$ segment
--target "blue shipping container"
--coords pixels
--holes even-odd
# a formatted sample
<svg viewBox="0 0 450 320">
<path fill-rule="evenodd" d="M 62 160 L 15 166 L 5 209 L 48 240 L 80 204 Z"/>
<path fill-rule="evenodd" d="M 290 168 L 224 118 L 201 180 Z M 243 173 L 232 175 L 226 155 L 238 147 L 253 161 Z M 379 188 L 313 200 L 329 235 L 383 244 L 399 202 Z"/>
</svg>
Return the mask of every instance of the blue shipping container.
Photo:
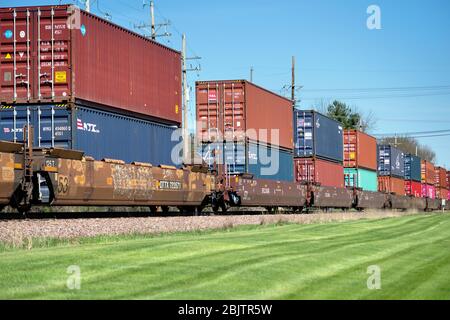
<svg viewBox="0 0 450 320">
<path fill-rule="evenodd" d="M 274 148 L 251 142 L 247 143 L 231 142 L 229 143 L 218 143 L 204 144 L 202 147 L 202 159 L 213 169 L 214 165 L 226 167 L 226 171 L 231 174 L 241 174 L 246 173 L 253 174 L 255 178 L 284 181 L 293 181 L 294 177 L 293 169 L 293 152 Z"/>
<path fill-rule="evenodd" d="M 378 176 L 391 176 L 398 177 L 404 180 L 405 176 L 405 154 L 400 150 L 396 148 L 389 145 L 377 145 L 378 163 Z"/>
<path fill-rule="evenodd" d="M 180 142 L 181 138 L 177 141 L 172 141 L 172 135 L 177 128 L 153 122 L 77 105 L 71 109 L 64 105 L 47 104 L 45 105 L 29 105 L 10 107 L 3 107 L 0 111 L 0 140 L 22 142 L 24 125 L 29 124 L 34 126 L 34 147 L 48 148 L 52 147 L 84 151 L 86 156 L 91 156 L 98 160 L 106 158 L 122 160 L 128 163 L 135 162 L 144 162 L 156 165 L 178 165 L 179 156 L 172 160 L 172 151 Z"/>
<path fill-rule="evenodd" d="M 334 120 L 315 111 L 309 111 L 295 110 L 294 115 L 294 127 L 295 157 L 315 157 L 342 163 L 343 161 L 343 126 L 339 122 Z"/>
<path fill-rule="evenodd" d="M 418 182 L 421 182 L 421 158 L 418 157 L 410 154 L 406 154 L 408 155 L 405 155 L 405 178 L 406 180 L 410 180 Z"/>
</svg>

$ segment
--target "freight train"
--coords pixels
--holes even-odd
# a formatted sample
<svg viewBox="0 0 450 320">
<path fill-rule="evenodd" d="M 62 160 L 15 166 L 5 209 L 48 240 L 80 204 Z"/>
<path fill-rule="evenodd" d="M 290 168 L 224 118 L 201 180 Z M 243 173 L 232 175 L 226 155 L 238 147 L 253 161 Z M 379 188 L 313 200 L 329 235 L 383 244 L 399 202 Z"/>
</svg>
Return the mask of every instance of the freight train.
<svg viewBox="0 0 450 320">
<path fill-rule="evenodd" d="M 169 207 L 176 207 L 183 213 L 199 214 L 207 207 L 212 207 L 214 213 L 218 213 L 220 209 L 225 212 L 230 207 L 264 207 L 270 212 L 282 207 L 292 212 L 302 212 L 317 209 L 325 210 L 334 209 L 363 211 L 369 209 L 410 210 L 428 211 L 450 209 L 449 204 L 444 208 L 441 200 L 426 198 L 417 198 L 384 193 L 364 191 L 360 189 L 327 187 L 318 185 L 258 179 L 254 179 L 252 175 L 219 176 L 206 166 L 196 165 L 179 168 L 168 166 L 153 166 L 147 163 L 136 163 L 127 164 L 121 160 L 105 159 L 99 161 L 84 156 L 83 152 L 53 148 L 47 149 L 33 148 L 31 143 L 23 144 L 1 141 L 0 146 L 0 208 L 8 205 L 25 214 L 34 206 L 147 206 L 155 214 L 160 207 L 166 213 Z M 32 134 L 25 128 L 25 134 Z"/>
</svg>

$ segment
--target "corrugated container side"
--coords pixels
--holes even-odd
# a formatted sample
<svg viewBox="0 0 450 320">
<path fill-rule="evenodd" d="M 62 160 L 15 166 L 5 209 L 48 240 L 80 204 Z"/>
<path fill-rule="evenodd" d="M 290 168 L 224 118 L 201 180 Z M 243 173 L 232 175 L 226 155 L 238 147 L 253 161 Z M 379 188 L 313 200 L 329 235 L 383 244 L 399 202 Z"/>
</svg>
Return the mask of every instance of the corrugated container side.
<svg viewBox="0 0 450 320">
<path fill-rule="evenodd" d="M 254 175 L 255 178 L 262 179 L 285 181 L 293 181 L 293 156 L 292 152 L 252 142 L 242 143 L 244 142 L 230 142 L 228 143 L 215 143 L 203 144 L 202 149 L 202 158 L 208 164 L 210 168 L 218 170 L 219 174 L 224 174 L 228 173 L 233 175 L 247 173 Z"/>
<path fill-rule="evenodd" d="M 0 101 L 7 103 L 58 103 L 81 100 L 146 116 L 176 124 L 181 123 L 181 57 L 180 53 L 150 40 L 103 19 L 68 5 L 50 6 L 11 8 L 0 9 L 0 19 L 2 26 L 2 68 Z M 15 53 L 12 43 L 15 39 L 19 40 Z M 13 67 L 14 63 L 19 67 L 15 72 Z M 14 13 L 17 19 L 14 29 Z"/>
<path fill-rule="evenodd" d="M 426 198 L 435 199 L 436 199 L 436 189 L 434 185 L 431 185 L 422 183 L 422 197 Z"/>
<path fill-rule="evenodd" d="M 362 132 L 357 130 L 344 130 L 344 167 L 349 168 L 361 168 L 371 170 L 377 170 L 377 140 L 373 137 Z"/>
<path fill-rule="evenodd" d="M 343 128 L 340 123 L 330 118 L 315 111 L 294 110 L 294 128 L 295 156 L 299 158 L 305 158 L 314 157 L 337 162 L 343 163 Z"/>
<path fill-rule="evenodd" d="M 178 165 L 179 158 L 172 159 L 172 151 L 179 141 L 171 141 L 172 135 L 177 128 L 153 122 L 112 113 L 79 105 L 70 109 L 64 104 L 57 105 L 53 104 L 28 105 L 0 110 L 0 140 L 21 142 L 23 126 L 28 123 L 34 126 L 34 146 L 48 148 L 53 147 L 85 151 L 85 154 L 99 160 L 106 158 L 118 159 L 130 163 L 134 161 L 150 163 L 154 165 Z"/>
<path fill-rule="evenodd" d="M 342 188 L 344 188 L 344 169 L 342 165 L 338 163 L 315 158 L 298 158 L 294 160 L 295 174 L 295 178 L 297 182 L 319 184 L 323 186 Z"/>
<path fill-rule="evenodd" d="M 408 155 L 405 155 L 405 178 L 406 180 L 410 180 L 418 182 L 421 182 L 421 159 L 418 157 L 410 154 L 406 154 Z"/>
<path fill-rule="evenodd" d="M 378 177 L 378 181 L 379 191 L 382 192 L 387 193 L 391 193 L 402 196 L 406 195 L 405 192 L 405 181 L 406 180 L 395 177 L 389 176 L 380 176 Z"/>
<path fill-rule="evenodd" d="M 287 150 L 293 150 L 293 126 L 292 122 L 293 112 L 291 101 L 244 80 L 226 80 L 222 81 L 196 82 L 197 134 L 202 142 L 231 141 L 241 141 L 250 140 L 281 147 Z"/>
<path fill-rule="evenodd" d="M 417 198 L 421 198 L 422 196 L 422 186 L 421 182 L 419 182 L 411 180 L 407 180 L 406 182 L 405 180 L 405 187 L 406 195 L 412 196 Z"/>
<path fill-rule="evenodd" d="M 436 198 L 439 199 L 443 200 L 447 200 L 449 196 L 449 191 L 445 188 L 439 187 L 437 188 L 436 189 Z"/>
<path fill-rule="evenodd" d="M 435 167 L 434 181 L 434 185 L 438 188 L 447 188 L 447 173 L 446 169 L 439 167 Z"/>
<path fill-rule="evenodd" d="M 421 182 L 424 184 L 429 184 L 434 185 L 435 181 L 435 167 L 431 162 L 424 160 L 422 160 L 421 165 Z"/>
<path fill-rule="evenodd" d="M 389 145 L 377 145 L 378 155 L 378 176 L 393 176 L 399 178 L 404 179 L 405 175 L 405 167 L 404 169 L 405 162 L 404 157 L 404 153 L 398 149 Z"/>
<path fill-rule="evenodd" d="M 345 181 L 345 187 L 353 187 L 360 188 L 365 191 L 369 191 L 376 192 L 378 191 L 378 182 L 377 173 L 378 172 L 364 169 L 360 169 L 346 168 L 344 169 Z"/>
</svg>

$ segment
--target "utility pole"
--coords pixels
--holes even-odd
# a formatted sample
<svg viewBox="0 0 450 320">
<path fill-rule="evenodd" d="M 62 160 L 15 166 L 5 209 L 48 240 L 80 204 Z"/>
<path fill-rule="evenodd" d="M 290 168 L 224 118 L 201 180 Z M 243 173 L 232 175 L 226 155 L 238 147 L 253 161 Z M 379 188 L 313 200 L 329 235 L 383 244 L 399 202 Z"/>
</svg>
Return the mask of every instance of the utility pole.
<svg viewBox="0 0 450 320">
<path fill-rule="evenodd" d="M 162 33 L 158 34 L 158 32 L 162 27 L 166 28 L 171 25 L 170 21 L 165 21 L 164 23 L 156 24 L 155 21 L 154 8 L 155 8 L 153 0 L 151 0 L 149 4 L 144 1 L 143 3 L 143 7 L 148 6 L 150 7 L 150 24 L 142 23 L 138 25 L 134 24 L 134 28 L 139 29 L 146 29 L 150 28 L 151 29 L 149 38 L 150 38 L 155 41 L 157 37 L 170 37 L 172 34 L 166 30 Z"/>
<path fill-rule="evenodd" d="M 296 103 L 295 100 L 295 89 L 296 91 L 295 82 L 295 56 L 292 56 L 292 76 L 291 93 L 291 99 L 293 102 L 293 107 L 295 108 Z"/>
<path fill-rule="evenodd" d="M 253 82 L 253 74 L 254 70 L 253 65 L 250 70 L 250 82 L 254 83 Z"/>
<path fill-rule="evenodd" d="M 154 7 L 154 1 L 150 1 L 150 6 L 151 24 L 151 36 L 152 40 L 156 40 L 156 28 L 155 24 Z"/>
<path fill-rule="evenodd" d="M 190 163 L 190 153 L 189 132 L 189 117 L 189 104 L 190 100 L 189 95 L 189 91 L 187 77 L 187 73 L 193 71 L 199 71 L 202 69 L 200 67 L 192 68 L 187 68 L 187 60 L 197 60 L 202 58 L 196 56 L 194 57 L 187 57 L 186 35 L 184 33 L 182 36 L 182 75 L 183 107 L 182 105 L 183 119 L 182 129 L 183 135 L 183 161 L 186 165 Z"/>
<path fill-rule="evenodd" d="M 85 8 L 86 12 L 88 12 L 89 14 L 90 10 L 90 0 L 85 0 Z"/>
</svg>

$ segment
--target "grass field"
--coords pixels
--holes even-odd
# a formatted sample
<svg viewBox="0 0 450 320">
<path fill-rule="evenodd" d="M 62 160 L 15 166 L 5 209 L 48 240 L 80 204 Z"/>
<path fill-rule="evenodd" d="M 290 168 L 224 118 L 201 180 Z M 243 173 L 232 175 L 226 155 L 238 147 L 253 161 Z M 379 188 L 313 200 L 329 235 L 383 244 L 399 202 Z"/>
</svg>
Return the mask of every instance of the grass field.
<svg viewBox="0 0 450 320">
<path fill-rule="evenodd" d="M 450 299 L 450 214 L 411 216 L 391 219 L 310 225 L 290 225 L 247 227 L 211 232 L 168 235 L 156 237 L 128 237 L 85 239 L 76 244 L 53 244 L 49 247 L 29 250 L 3 248 L 0 254 L 0 299 Z M 368 267 L 373 265 L 381 267 L 381 290 L 368 290 Z M 74 265 L 80 266 L 80 290 L 68 290 L 67 285 L 68 274 L 67 268 Z"/>
</svg>

